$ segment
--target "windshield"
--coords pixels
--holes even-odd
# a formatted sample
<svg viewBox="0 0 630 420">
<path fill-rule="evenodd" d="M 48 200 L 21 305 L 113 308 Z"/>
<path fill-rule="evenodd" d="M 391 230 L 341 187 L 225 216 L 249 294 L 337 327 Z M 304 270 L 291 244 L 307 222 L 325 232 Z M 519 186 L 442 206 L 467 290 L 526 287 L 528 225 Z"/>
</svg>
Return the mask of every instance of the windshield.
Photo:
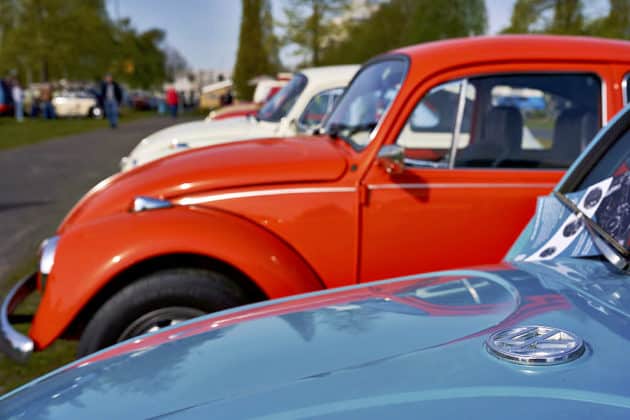
<svg viewBox="0 0 630 420">
<path fill-rule="evenodd" d="M 326 132 L 333 136 L 339 136 L 357 148 L 363 148 L 368 145 L 371 140 L 370 134 L 382 118 L 401 86 L 407 66 L 406 61 L 398 58 L 376 62 L 362 69 L 347 90 L 328 120 L 325 128 Z"/>
<path fill-rule="evenodd" d="M 304 89 L 307 83 L 307 78 L 302 74 L 297 74 L 292 78 L 290 82 L 286 85 L 268 101 L 265 104 L 257 113 L 257 119 L 270 122 L 277 122 L 287 115 L 293 106 L 299 96 Z"/>
<path fill-rule="evenodd" d="M 530 224 L 508 255 L 508 259 L 532 261 L 547 260 L 562 256 L 575 257 L 602 256 L 621 269 L 627 269 L 630 246 L 630 133 L 625 133 L 617 141 L 595 164 L 575 191 L 562 194 L 555 191 L 551 196 L 539 198 L 536 213 Z"/>
</svg>

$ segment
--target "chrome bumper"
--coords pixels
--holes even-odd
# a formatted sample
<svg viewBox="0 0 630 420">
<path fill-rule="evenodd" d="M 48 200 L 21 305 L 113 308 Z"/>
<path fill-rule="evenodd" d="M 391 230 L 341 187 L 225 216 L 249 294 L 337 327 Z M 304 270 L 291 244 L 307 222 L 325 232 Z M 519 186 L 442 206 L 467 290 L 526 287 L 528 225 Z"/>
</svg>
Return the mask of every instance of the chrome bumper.
<svg viewBox="0 0 630 420">
<path fill-rule="evenodd" d="M 12 359 L 19 362 L 25 362 L 34 350 L 34 343 L 29 337 L 22 334 L 15 330 L 10 323 L 10 319 L 15 308 L 29 295 L 36 289 L 37 276 L 35 272 L 22 279 L 11 289 L 2 303 L 0 310 L 0 351 Z"/>
</svg>

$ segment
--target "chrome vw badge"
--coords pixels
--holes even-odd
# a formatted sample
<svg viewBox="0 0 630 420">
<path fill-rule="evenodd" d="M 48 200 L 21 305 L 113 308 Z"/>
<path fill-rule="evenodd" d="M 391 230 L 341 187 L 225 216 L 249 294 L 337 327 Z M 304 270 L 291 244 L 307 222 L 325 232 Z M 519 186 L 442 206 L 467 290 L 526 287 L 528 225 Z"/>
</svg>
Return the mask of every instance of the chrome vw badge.
<svg viewBox="0 0 630 420">
<path fill-rule="evenodd" d="M 486 345 L 490 353 L 498 357 L 515 363 L 527 365 L 547 365 L 563 363 L 573 360 L 581 356 L 584 352 L 585 347 L 582 339 L 574 334 L 564 330 L 545 326 L 525 326 L 501 330 L 490 335 L 486 341 Z"/>
</svg>

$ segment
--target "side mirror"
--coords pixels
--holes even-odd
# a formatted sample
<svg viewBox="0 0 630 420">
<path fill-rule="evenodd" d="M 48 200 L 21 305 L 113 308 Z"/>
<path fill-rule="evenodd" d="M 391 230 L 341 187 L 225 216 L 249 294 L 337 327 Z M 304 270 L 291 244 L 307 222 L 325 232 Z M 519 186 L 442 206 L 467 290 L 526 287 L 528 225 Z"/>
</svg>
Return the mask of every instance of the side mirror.
<svg viewBox="0 0 630 420">
<path fill-rule="evenodd" d="M 404 171 L 405 163 L 405 148 L 399 145 L 385 145 L 379 151 L 377 157 L 377 162 L 385 171 L 387 173 L 391 175 L 400 174 Z"/>
</svg>

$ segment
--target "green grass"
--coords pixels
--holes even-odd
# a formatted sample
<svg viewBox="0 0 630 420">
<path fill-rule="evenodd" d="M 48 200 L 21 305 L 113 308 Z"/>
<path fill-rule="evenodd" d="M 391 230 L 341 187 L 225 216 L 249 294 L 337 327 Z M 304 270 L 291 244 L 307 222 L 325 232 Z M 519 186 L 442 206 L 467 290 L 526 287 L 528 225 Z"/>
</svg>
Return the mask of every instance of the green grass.
<svg viewBox="0 0 630 420">
<path fill-rule="evenodd" d="M 55 343 L 44 351 L 34 353 L 26 363 L 22 364 L 17 363 L 0 354 L 0 395 L 5 393 L 29 381 L 69 362 L 73 360 L 76 352 L 76 341 L 58 340 Z M 17 269 L 7 280 L 3 285 L 0 296 L 4 296 L 9 287 L 25 275 L 33 271 L 35 266 L 35 260 L 30 260 Z M 31 296 L 18 308 L 17 313 L 34 313 L 39 301 L 39 297 L 37 293 Z M 28 325 L 19 325 L 17 329 L 24 333 L 27 333 Z"/>
<path fill-rule="evenodd" d="M 23 123 L 19 123 L 13 118 L 3 116 L 0 120 L 0 150 L 18 147 L 25 145 L 36 143 L 59 137 L 85 132 L 108 127 L 108 121 L 103 119 L 69 118 L 50 120 L 46 120 L 41 118 L 33 119 L 26 118 Z M 138 119 L 158 115 L 154 112 L 127 111 L 121 116 L 120 123 L 123 124 Z"/>
</svg>

